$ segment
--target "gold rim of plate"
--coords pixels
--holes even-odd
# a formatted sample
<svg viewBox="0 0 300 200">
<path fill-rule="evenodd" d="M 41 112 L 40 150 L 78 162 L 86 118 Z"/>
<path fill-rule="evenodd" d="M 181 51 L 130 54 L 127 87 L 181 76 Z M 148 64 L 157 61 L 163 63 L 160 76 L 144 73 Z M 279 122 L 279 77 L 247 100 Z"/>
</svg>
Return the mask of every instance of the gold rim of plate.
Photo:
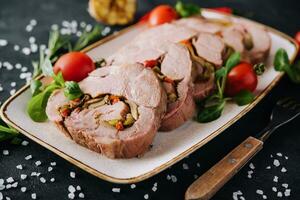
<svg viewBox="0 0 300 200">
<path fill-rule="evenodd" d="M 17 125 L 12 121 L 8 117 L 5 112 L 9 104 L 16 98 L 28 89 L 31 86 L 28 84 L 24 86 L 20 89 L 12 96 L 7 99 L 1 107 L 0 114 L 2 120 L 29 138 L 42 146 L 46 148 L 68 161 L 91 174 L 104 180 L 115 183 L 127 184 L 139 182 L 149 178 L 155 175 L 176 163 L 182 159 L 195 151 L 210 141 L 217 136 L 226 129 L 233 124 L 249 111 L 262 100 L 279 81 L 285 73 L 279 73 L 274 79 L 255 99 L 252 103 L 247 106 L 237 115 L 233 119 L 229 121 L 217 130 L 190 148 L 175 157 L 169 161 L 163 164 L 148 172 L 138 176 L 130 178 L 117 178 L 110 176 L 98 171 L 76 159 L 66 154 L 60 150 L 41 140 Z M 138 26 L 138 24 L 135 24 L 116 33 L 102 39 L 94 43 L 82 50 L 82 52 L 86 52 L 91 50 L 98 46 L 119 36 Z M 289 36 L 277 30 L 270 27 L 257 22 L 250 20 L 253 22 L 262 26 L 266 27 L 268 31 L 280 36 L 288 40 L 295 46 L 296 50 L 292 56 L 291 61 L 292 62 L 295 60 L 299 47 L 295 40 Z M 202 9 L 208 12 L 216 12 L 214 11 L 207 11 L 206 9 Z M 217 13 L 221 15 L 228 16 L 227 14 L 223 14 Z M 238 16 L 233 16 L 237 18 L 243 18 Z M 38 77 L 42 78 L 43 76 Z"/>
</svg>

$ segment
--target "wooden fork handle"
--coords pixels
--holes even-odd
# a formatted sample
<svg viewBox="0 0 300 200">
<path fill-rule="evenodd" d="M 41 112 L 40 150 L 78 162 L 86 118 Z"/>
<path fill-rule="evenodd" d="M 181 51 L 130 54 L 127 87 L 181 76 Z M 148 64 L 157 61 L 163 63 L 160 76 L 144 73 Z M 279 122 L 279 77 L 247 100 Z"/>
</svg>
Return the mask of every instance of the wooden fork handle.
<svg viewBox="0 0 300 200">
<path fill-rule="evenodd" d="M 227 182 L 263 147 L 263 142 L 253 137 L 249 137 L 234 149 L 220 161 L 211 168 L 200 177 L 196 181 L 190 185 L 185 194 L 185 200 L 208 200 Z"/>
</svg>

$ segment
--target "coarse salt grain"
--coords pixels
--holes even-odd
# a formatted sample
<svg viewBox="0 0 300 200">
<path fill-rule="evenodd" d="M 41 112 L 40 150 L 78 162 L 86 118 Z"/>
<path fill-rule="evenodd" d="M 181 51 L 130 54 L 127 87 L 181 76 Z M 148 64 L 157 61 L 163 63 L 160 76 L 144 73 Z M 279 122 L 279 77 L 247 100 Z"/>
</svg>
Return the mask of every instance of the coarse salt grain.
<svg viewBox="0 0 300 200">
<path fill-rule="evenodd" d="M 199 167 L 200 167 L 200 163 L 196 163 L 196 166 Z"/>
<path fill-rule="evenodd" d="M 46 183 L 46 179 L 44 177 L 40 177 L 40 182 L 45 183 Z"/>
<path fill-rule="evenodd" d="M 3 155 L 7 155 L 5 156 L 9 155 L 9 151 L 7 150 L 3 150 Z"/>
<path fill-rule="evenodd" d="M 31 176 L 37 176 L 37 172 L 31 172 Z"/>
<path fill-rule="evenodd" d="M 69 193 L 68 196 L 69 199 L 74 199 L 75 198 L 75 194 L 73 193 Z"/>
<path fill-rule="evenodd" d="M 11 188 L 11 184 L 7 184 L 6 187 L 6 189 L 10 189 Z"/>
<path fill-rule="evenodd" d="M 14 89 L 10 90 L 10 95 L 14 95 L 16 91 L 17 90 Z"/>
<path fill-rule="evenodd" d="M 36 41 L 35 37 L 31 36 L 30 38 L 29 36 L 29 43 L 35 43 Z"/>
<path fill-rule="evenodd" d="M 284 193 L 285 196 L 290 196 L 291 190 L 292 189 L 286 189 Z"/>
<path fill-rule="evenodd" d="M 89 32 L 92 30 L 92 25 L 91 24 L 87 24 L 85 28 L 86 31 Z"/>
<path fill-rule="evenodd" d="M 16 69 L 21 69 L 22 65 L 20 63 L 16 63 L 15 66 Z"/>
<path fill-rule="evenodd" d="M 36 166 L 40 166 L 41 164 L 41 160 L 40 162 L 39 160 L 35 162 L 35 164 Z"/>
<path fill-rule="evenodd" d="M 274 159 L 273 164 L 273 165 L 277 167 L 280 166 L 280 163 L 278 159 Z"/>
<path fill-rule="evenodd" d="M 81 189 L 81 188 L 78 184 L 76 187 L 77 192 L 78 191 L 82 190 Z"/>
<path fill-rule="evenodd" d="M 5 186 L 4 185 L 0 185 L 0 191 L 5 189 Z"/>
<path fill-rule="evenodd" d="M 14 188 L 16 188 L 18 186 L 18 182 L 14 182 L 11 186 Z"/>
<path fill-rule="evenodd" d="M 263 191 L 259 189 L 255 191 L 257 192 L 256 193 L 260 195 L 263 195 Z"/>
<path fill-rule="evenodd" d="M 246 176 L 250 179 L 253 177 L 251 176 L 253 175 L 249 174 Z"/>
<path fill-rule="evenodd" d="M 10 83 L 11 87 L 15 87 L 16 86 L 16 82 L 12 82 Z"/>
<path fill-rule="evenodd" d="M 282 153 L 277 153 L 276 155 L 280 157 L 282 157 Z"/>
<path fill-rule="evenodd" d="M 282 197 L 283 195 L 281 194 L 283 193 L 279 191 L 277 194 L 277 197 Z"/>
<path fill-rule="evenodd" d="M 149 199 L 149 194 L 145 194 L 144 197 L 144 199 Z"/>
<path fill-rule="evenodd" d="M 68 187 L 68 191 L 71 193 L 74 193 L 76 190 L 74 186 L 73 185 L 69 185 Z"/>
<path fill-rule="evenodd" d="M 265 195 L 262 196 L 263 199 L 267 199 L 267 196 Z"/>
<path fill-rule="evenodd" d="M 177 182 L 177 177 L 175 175 L 171 175 L 171 180 L 173 183 Z"/>
<path fill-rule="evenodd" d="M 3 195 L 1 191 L 0 194 L 0 200 L 3 200 Z"/>
<path fill-rule="evenodd" d="M 24 140 L 23 140 L 21 144 L 22 146 L 26 146 L 30 143 L 28 141 Z"/>
<path fill-rule="evenodd" d="M 250 163 L 249 166 L 251 169 L 255 169 L 255 167 L 253 163 Z"/>
<path fill-rule="evenodd" d="M 288 160 L 288 156 L 285 156 L 285 159 Z"/>
<path fill-rule="evenodd" d="M 50 165 L 52 166 L 56 166 L 56 162 L 51 162 Z"/>
<path fill-rule="evenodd" d="M 4 198 L 7 200 L 11 200 L 11 198 L 7 196 Z"/>
<path fill-rule="evenodd" d="M 20 176 L 21 180 L 25 180 L 27 177 L 27 175 L 25 174 L 21 174 Z"/>
<path fill-rule="evenodd" d="M 38 47 L 37 44 L 30 44 L 30 49 L 32 53 L 36 53 L 38 51 Z"/>
<path fill-rule="evenodd" d="M 278 178 L 279 177 L 275 176 L 274 175 L 273 182 L 278 182 Z"/>
<path fill-rule="evenodd" d="M 120 188 L 112 188 L 112 192 L 116 193 L 120 193 Z"/>
<path fill-rule="evenodd" d="M 30 21 L 30 25 L 35 26 L 37 25 L 37 20 L 35 19 L 31 19 Z"/>
<path fill-rule="evenodd" d="M 48 172 L 51 172 L 53 169 L 50 165 L 48 168 Z"/>
<path fill-rule="evenodd" d="M 14 182 L 14 179 L 11 177 L 7 178 L 6 181 L 7 183 L 11 183 Z"/>
<path fill-rule="evenodd" d="M 271 169 L 271 166 L 267 166 L 266 169 Z"/>
<path fill-rule="evenodd" d="M 288 188 L 288 184 L 287 183 L 283 183 L 282 186 L 282 187 L 287 188 Z"/>
<path fill-rule="evenodd" d="M 136 185 L 134 184 L 132 184 L 130 185 L 131 189 L 137 188 L 136 187 Z"/>
<path fill-rule="evenodd" d="M 199 177 L 197 176 L 199 175 L 195 174 L 193 175 L 194 179 L 197 179 Z"/>
<path fill-rule="evenodd" d="M 25 160 L 29 160 L 32 159 L 32 155 L 29 155 L 25 157 Z"/>
<path fill-rule="evenodd" d="M 21 70 L 23 72 L 27 72 L 28 70 L 28 68 L 26 67 L 22 67 Z"/>
<path fill-rule="evenodd" d="M 17 165 L 16 168 L 22 170 L 23 168 L 24 167 L 20 164 L 21 165 Z"/>
<path fill-rule="evenodd" d="M 25 187 L 21 187 L 21 192 L 24 192 L 22 193 L 26 192 L 27 188 Z"/>
<path fill-rule="evenodd" d="M 59 28 L 60 27 L 56 24 L 52 24 L 51 27 L 52 30 L 58 30 Z"/>
<path fill-rule="evenodd" d="M 272 191 L 277 192 L 277 188 L 276 187 L 272 187 Z"/>
<path fill-rule="evenodd" d="M 1 178 L 0 181 L 0 185 L 3 185 L 4 183 L 4 179 Z"/>
<path fill-rule="evenodd" d="M 51 178 L 50 181 L 53 182 L 55 181 L 55 178 Z"/>
<path fill-rule="evenodd" d="M 14 45 L 13 49 L 14 47 L 14 51 L 19 51 L 20 50 L 20 46 L 18 45 Z"/>
<path fill-rule="evenodd" d="M 32 199 L 36 199 L 37 196 L 36 193 L 32 193 L 31 196 Z"/>
<path fill-rule="evenodd" d="M 74 179 L 76 176 L 75 172 L 71 171 L 70 173 L 70 177 Z"/>
<path fill-rule="evenodd" d="M 31 52 L 30 48 L 26 47 L 22 48 L 22 53 L 26 55 L 30 55 Z"/>
<path fill-rule="evenodd" d="M 86 24 L 86 22 L 82 22 L 84 21 L 80 22 L 80 26 L 81 28 L 85 28 Z"/>
<path fill-rule="evenodd" d="M 6 46 L 8 44 L 7 40 L 3 39 L 0 39 L 0 46 Z"/>
<path fill-rule="evenodd" d="M 281 172 L 283 173 L 287 172 L 287 169 L 284 167 L 282 167 Z"/>
<path fill-rule="evenodd" d="M 184 170 L 188 170 L 189 168 L 189 166 L 185 163 L 183 163 L 183 168 Z"/>
<path fill-rule="evenodd" d="M 80 198 L 84 198 L 85 197 L 84 193 L 80 192 L 82 193 L 79 193 L 78 197 Z"/>
</svg>

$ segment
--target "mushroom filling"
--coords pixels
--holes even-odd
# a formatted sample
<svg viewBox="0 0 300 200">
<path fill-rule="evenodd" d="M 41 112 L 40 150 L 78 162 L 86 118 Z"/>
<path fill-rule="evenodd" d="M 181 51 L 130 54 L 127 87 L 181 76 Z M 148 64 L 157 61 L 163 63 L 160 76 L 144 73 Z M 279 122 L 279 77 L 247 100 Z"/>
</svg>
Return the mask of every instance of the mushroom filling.
<svg viewBox="0 0 300 200">
<path fill-rule="evenodd" d="M 106 94 L 100 95 L 94 98 L 87 94 L 85 94 L 80 98 L 73 100 L 69 101 L 66 105 L 60 107 L 58 110 L 61 116 L 64 118 L 68 117 L 72 112 L 80 112 L 86 109 L 91 110 L 95 110 L 95 119 L 99 124 L 103 122 L 112 126 L 121 131 L 133 125 L 135 121 L 137 121 L 139 116 L 138 111 L 138 106 L 132 101 L 128 100 L 123 97 L 110 94 Z"/>
</svg>

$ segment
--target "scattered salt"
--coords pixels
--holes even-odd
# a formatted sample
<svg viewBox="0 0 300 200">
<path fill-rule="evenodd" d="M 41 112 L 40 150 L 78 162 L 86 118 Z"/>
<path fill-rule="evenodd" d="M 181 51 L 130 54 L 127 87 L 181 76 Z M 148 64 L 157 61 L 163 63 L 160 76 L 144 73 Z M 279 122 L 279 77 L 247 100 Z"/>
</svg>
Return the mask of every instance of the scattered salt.
<svg viewBox="0 0 300 200">
<path fill-rule="evenodd" d="M 255 167 L 253 163 L 250 163 L 249 165 L 250 169 L 255 169 Z"/>
<path fill-rule="evenodd" d="M 32 155 L 29 155 L 25 157 L 25 160 L 29 160 L 32 159 Z"/>
<path fill-rule="evenodd" d="M 74 193 L 76 190 L 74 186 L 73 185 L 69 185 L 68 187 L 68 191 L 71 193 Z"/>
<path fill-rule="evenodd" d="M 8 44 L 7 40 L 3 39 L 0 39 L 0 46 L 6 46 Z"/>
<path fill-rule="evenodd" d="M 284 167 L 282 167 L 281 172 L 283 173 L 287 172 L 287 169 Z"/>
<path fill-rule="evenodd" d="M 264 198 L 262 199 L 267 199 L 267 196 L 265 195 L 261 196 Z"/>
<path fill-rule="evenodd" d="M 149 199 L 149 195 L 147 194 L 145 194 L 144 197 L 144 199 Z"/>
<path fill-rule="evenodd" d="M 29 36 L 29 43 L 31 43 L 31 44 L 36 42 L 36 41 L 35 37 L 31 36 L 30 38 Z"/>
<path fill-rule="evenodd" d="M 48 168 L 48 172 L 51 172 L 53 169 L 50 165 Z"/>
<path fill-rule="evenodd" d="M 28 141 L 24 140 L 23 140 L 21 144 L 22 146 L 26 146 L 30 143 Z"/>
<path fill-rule="evenodd" d="M 271 166 L 267 166 L 266 169 L 271 169 Z"/>
<path fill-rule="evenodd" d="M 53 182 L 55 181 L 55 178 L 51 178 L 50 181 Z"/>
<path fill-rule="evenodd" d="M 7 150 L 3 150 L 3 155 L 9 155 L 9 151 Z"/>
<path fill-rule="evenodd" d="M 282 153 L 277 153 L 276 155 L 280 157 L 282 157 Z"/>
<path fill-rule="evenodd" d="M 27 177 L 27 175 L 25 174 L 21 174 L 20 176 L 21 180 L 25 180 Z"/>
<path fill-rule="evenodd" d="M 41 160 L 40 162 L 39 160 L 35 162 L 35 164 L 36 166 L 40 166 L 41 164 Z"/>
<path fill-rule="evenodd" d="M 282 185 L 284 188 L 288 188 L 288 184 L 287 183 L 283 183 Z"/>
<path fill-rule="evenodd" d="M 56 166 L 56 162 L 51 162 L 50 165 L 52 166 Z"/>
<path fill-rule="evenodd" d="M 263 195 L 263 191 L 259 189 L 255 191 L 257 192 L 256 193 L 260 195 Z"/>
<path fill-rule="evenodd" d="M 3 200 L 3 195 L 1 191 L 0 194 L 0 200 Z"/>
<path fill-rule="evenodd" d="M 277 197 L 282 197 L 283 195 L 281 194 L 283 193 L 279 191 L 277 194 Z"/>
<path fill-rule="evenodd" d="M 45 183 L 46 183 L 46 179 L 44 177 L 40 177 L 40 182 Z"/>
<path fill-rule="evenodd" d="M 284 193 L 285 196 L 290 196 L 291 190 L 290 189 L 286 189 Z"/>
<path fill-rule="evenodd" d="M 76 190 L 80 191 L 81 189 L 81 188 L 78 184 L 76 187 Z"/>
<path fill-rule="evenodd" d="M 11 184 L 7 184 L 6 187 L 6 189 L 10 189 L 11 188 Z"/>
<path fill-rule="evenodd" d="M 288 156 L 285 156 L 285 159 L 288 160 Z"/>
<path fill-rule="evenodd" d="M 21 187 L 21 190 L 23 193 L 26 192 L 27 188 L 25 187 Z"/>
<path fill-rule="evenodd" d="M 120 188 L 112 188 L 112 192 L 116 193 L 120 193 Z"/>
<path fill-rule="evenodd" d="M 35 19 L 31 19 L 30 21 L 30 25 L 35 26 L 37 25 L 37 20 Z"/>
<path fill-rule="evenodd" d="M 11 91 L 10 89 L 10 95 L 14 95 L 16 91 L 16 89 L 12 89 Z"/>
<path fill-rule="evenodd" d="M 275 176 L 274 175 L 273 182 L 278 182 L 278 178 L 279 177 Z"/>
<path fill-rule="evenodd" d="M 79 193 L 78 197 L 80 198 L 84 198 L 84 196 L 85 198 L 84 193 Z"/>
<path fill-rule="evenodd" d="M 71 171 L 70 173 L 70 177 L 74 179 L 76 176 L 75 172 Z"/>
<path fill-rule="evenodd" d="M 20 46 L 18 45 L 14 45 L 14 51 L 19 51 L 20 50 Z"/>
<path fill-rule="evenodd" d="M 21 165 L 17 165 L 16 168 L 22 170 L 23 168 L 24 167 L 20 164 Z"/>
<path fill-rule="evenodd" d="M 26 47 L 22 48 L 22 53 L 26 55 L 30 55 L 31 52 L 30 48 Z"/>
<path fill-rule="evenodd" d="M 177 182 L 177 177 L 175 175 L 171 175 L 171 179 L 173 183 Z"/>
<path fill-rule="evenodd" d="M 11 183 L 14 182 L 14 179 L 11 177 L 7 178 L 6 181 L 7 183 Z"/>
<path fill-rule="evenodd" d="M 11 186 L 14 188 L 16 188 L 18 186 L 18 182 L 14 182 Z"/>
<path fill-rule="evenodd" d="M 0 185 L 3 185 L 4 183 L 4 179 L 1 178 L 0 181 Z"/>
<path fill-rule="evenodd" d="M 136 185 L 134 184 L 132 184 L 130 185 L 131 189 L 137 188 L 136 187 Z"/>
<path fill-rule="evenodd" d="M 277 167 L 281 165 L 280 164 L 279 160 L 275 159 L 274 158 L 273 165 Z"/>
<path fill-rule="evenodd" d="M 32 199 L 36 199 L 37 196 L 36 193 L 32 193 L 31 196 Z"/>
<path fill-rule="evenodd" d="M 277 192 L 277 188 L 276 187 L 272 187 L 272 191 Z"/>
<path fill-rule="evenodd" d="M 185 163 L 183 163 L 183 168 L 184 170 L 188 170 L 189 168 L 189 166 Z"/>
</svg>

